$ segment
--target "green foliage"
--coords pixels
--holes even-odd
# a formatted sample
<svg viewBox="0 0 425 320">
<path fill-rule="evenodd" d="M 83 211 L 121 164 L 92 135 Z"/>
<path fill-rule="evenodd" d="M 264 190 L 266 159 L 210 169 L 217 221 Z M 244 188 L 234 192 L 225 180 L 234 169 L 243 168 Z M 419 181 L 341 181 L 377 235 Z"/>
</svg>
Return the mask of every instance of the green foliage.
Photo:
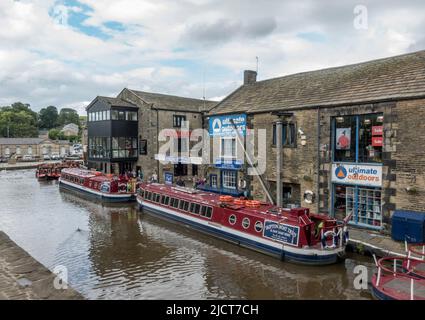
<svg viewBox="0 0 425 320">
<path fill-rule="evenodd" d="M 80 126 L 80 119 L 78 114 L 76 110 L 69 108 L 62 108 L 59 113 L 58 120 L 58 125 L 62 127 L 67 124 L 72 123 L 76 124 L 76 125 Z"/>
<path fill-rule="evenodd" d="M 60 130 L 58 129 L 52 128 L 54 129 L 49 130 L 48 135 L 49 139 L 53 140 L 60 139 L 59 137 L 61 134 Z"/>
<path fill-rule="evenodd" d="M 16 102 L 10 106 L 0 107 L 0 136 L 5 137 L 38 137 L 37 118 L 38 118 L 37 113 L 31 110 L 29 104 L 24 104 L 20 102 Z"/>
<path fill-rule="evenodd" d="M 49 129 L 56 127 L 58 122 L 58 117 L 59 115 L 56 107 L 54 106 L 49 106 L 46 108 L 42 108 L 39 113 L 39 126 L 40 128 Z"/>
</svg>

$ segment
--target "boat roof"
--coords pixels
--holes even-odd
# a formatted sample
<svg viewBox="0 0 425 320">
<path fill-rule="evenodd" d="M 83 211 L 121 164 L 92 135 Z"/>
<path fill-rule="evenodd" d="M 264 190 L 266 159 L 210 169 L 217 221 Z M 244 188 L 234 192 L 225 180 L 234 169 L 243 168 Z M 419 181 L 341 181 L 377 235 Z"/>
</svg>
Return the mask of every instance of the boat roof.
<svg viewBox="0 0 425 320">
<path fill-rule="evenodd" d="M 92 171 L 84 169 L 78 168 L 66 168 L 62 170 L 62 172 L 78 176 L 86 178 L 96 177 L 96 176 L 100 173 L 96 174 L 96 171 Z"/>
<path fill-rule="evenodd" d="M 147 187 L 149 191 L 176 197 L 182 199 L 195 202 L 206 205 L 213 205 L 218 207 L 224 202 L 220 200 L 220 195 L 218 194 L 190 188 L 174 186 L 156 183 L 151 183 L 147 184 L 143 184 L 142 187 Z M 309 214 L 309 209 L 305 208 L 287 209 L 289 208 L 280 208 L 272 204 L 261 201 L 259 207 L 251 207 L 230 203 L 225 207 L 228 209 L 232 209 L 237 211 L 243 209 L 243 213 L 248 213 L 252 215 L 256 215 L 269 218 L 273 218 L 275 220 L 283 219 L 289 221 L 294 219 L 297 220 L 300 215 Z"/>
</svg>

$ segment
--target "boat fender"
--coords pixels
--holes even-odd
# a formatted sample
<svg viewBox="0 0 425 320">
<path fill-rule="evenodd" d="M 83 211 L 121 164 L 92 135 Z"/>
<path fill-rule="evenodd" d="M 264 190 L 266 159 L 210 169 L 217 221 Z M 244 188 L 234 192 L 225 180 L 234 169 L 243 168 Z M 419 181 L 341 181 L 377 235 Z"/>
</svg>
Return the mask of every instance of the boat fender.
<svg viewBox="0 0 425 320">
<path fill-rule="evenodd" d="M 338 241 L 339 236 L 334 231 L 330 230 L 324 233 L 321 240 L 323 248 L 335 248 Z M 326 240 L 328 236 L 332 236 L 333 238 L 333 240 L 332 245 L 328 245 L 326 241 Z"/>
<path fill-rule="evenodd" d="M 315 198 L 315 196 L 314 192 L 310 190 L 306 190 L 304 193 L 304 202 L 308 203 L 309 204 L 313 203 Z"/>
</svg>

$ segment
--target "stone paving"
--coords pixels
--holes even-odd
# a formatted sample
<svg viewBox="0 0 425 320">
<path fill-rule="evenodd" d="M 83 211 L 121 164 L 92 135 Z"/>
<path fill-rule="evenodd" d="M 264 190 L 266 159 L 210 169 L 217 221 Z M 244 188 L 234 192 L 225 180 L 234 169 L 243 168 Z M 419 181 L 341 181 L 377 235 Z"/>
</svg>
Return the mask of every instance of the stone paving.
<svg viewBox="0 0 425 320">
<path fill-rule="evenodd" d="M 53 273 L 33 258 L 9 238 L 5 233 L 0 231 L 0 300 L 44 299 L 55 300 L 84 299 L 78 292 L 68 286 L 68 289 L 55 289 L 53 284 L 55 277 Z"/>
<path fill-rule="evenodd" d="M 354 250 L 362 254 L 367 253 L 374 254 L 378 257 L 392 255 L 406 256 L 405 245 L 403 242 L 399 242 L 392 240 L 389 236 L 381 234 L 377 232 L 364 229 L 353 228 L 349 228 L 349 242 L 353 247 Z"/>
</svg>

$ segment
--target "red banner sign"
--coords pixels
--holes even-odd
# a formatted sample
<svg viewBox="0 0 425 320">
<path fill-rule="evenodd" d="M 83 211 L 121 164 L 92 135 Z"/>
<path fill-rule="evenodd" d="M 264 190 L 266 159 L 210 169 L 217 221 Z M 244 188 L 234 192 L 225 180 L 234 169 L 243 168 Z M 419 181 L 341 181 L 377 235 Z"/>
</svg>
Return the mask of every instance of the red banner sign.
<svg viewBox="0 0 425 320">
<path fill-rule="evenodd" d="M 383 134 L 383 126 L 372 126 L 372 135 L 375 136 L 382 136 Z"/>
<path fill-rule="evenodd" d="M 383 146 L 383 137 L 382 137 L 376 136 L 378 137 L 372 137 L 372 146 L 374 147 L 378 147 Z"/>
</svg>

